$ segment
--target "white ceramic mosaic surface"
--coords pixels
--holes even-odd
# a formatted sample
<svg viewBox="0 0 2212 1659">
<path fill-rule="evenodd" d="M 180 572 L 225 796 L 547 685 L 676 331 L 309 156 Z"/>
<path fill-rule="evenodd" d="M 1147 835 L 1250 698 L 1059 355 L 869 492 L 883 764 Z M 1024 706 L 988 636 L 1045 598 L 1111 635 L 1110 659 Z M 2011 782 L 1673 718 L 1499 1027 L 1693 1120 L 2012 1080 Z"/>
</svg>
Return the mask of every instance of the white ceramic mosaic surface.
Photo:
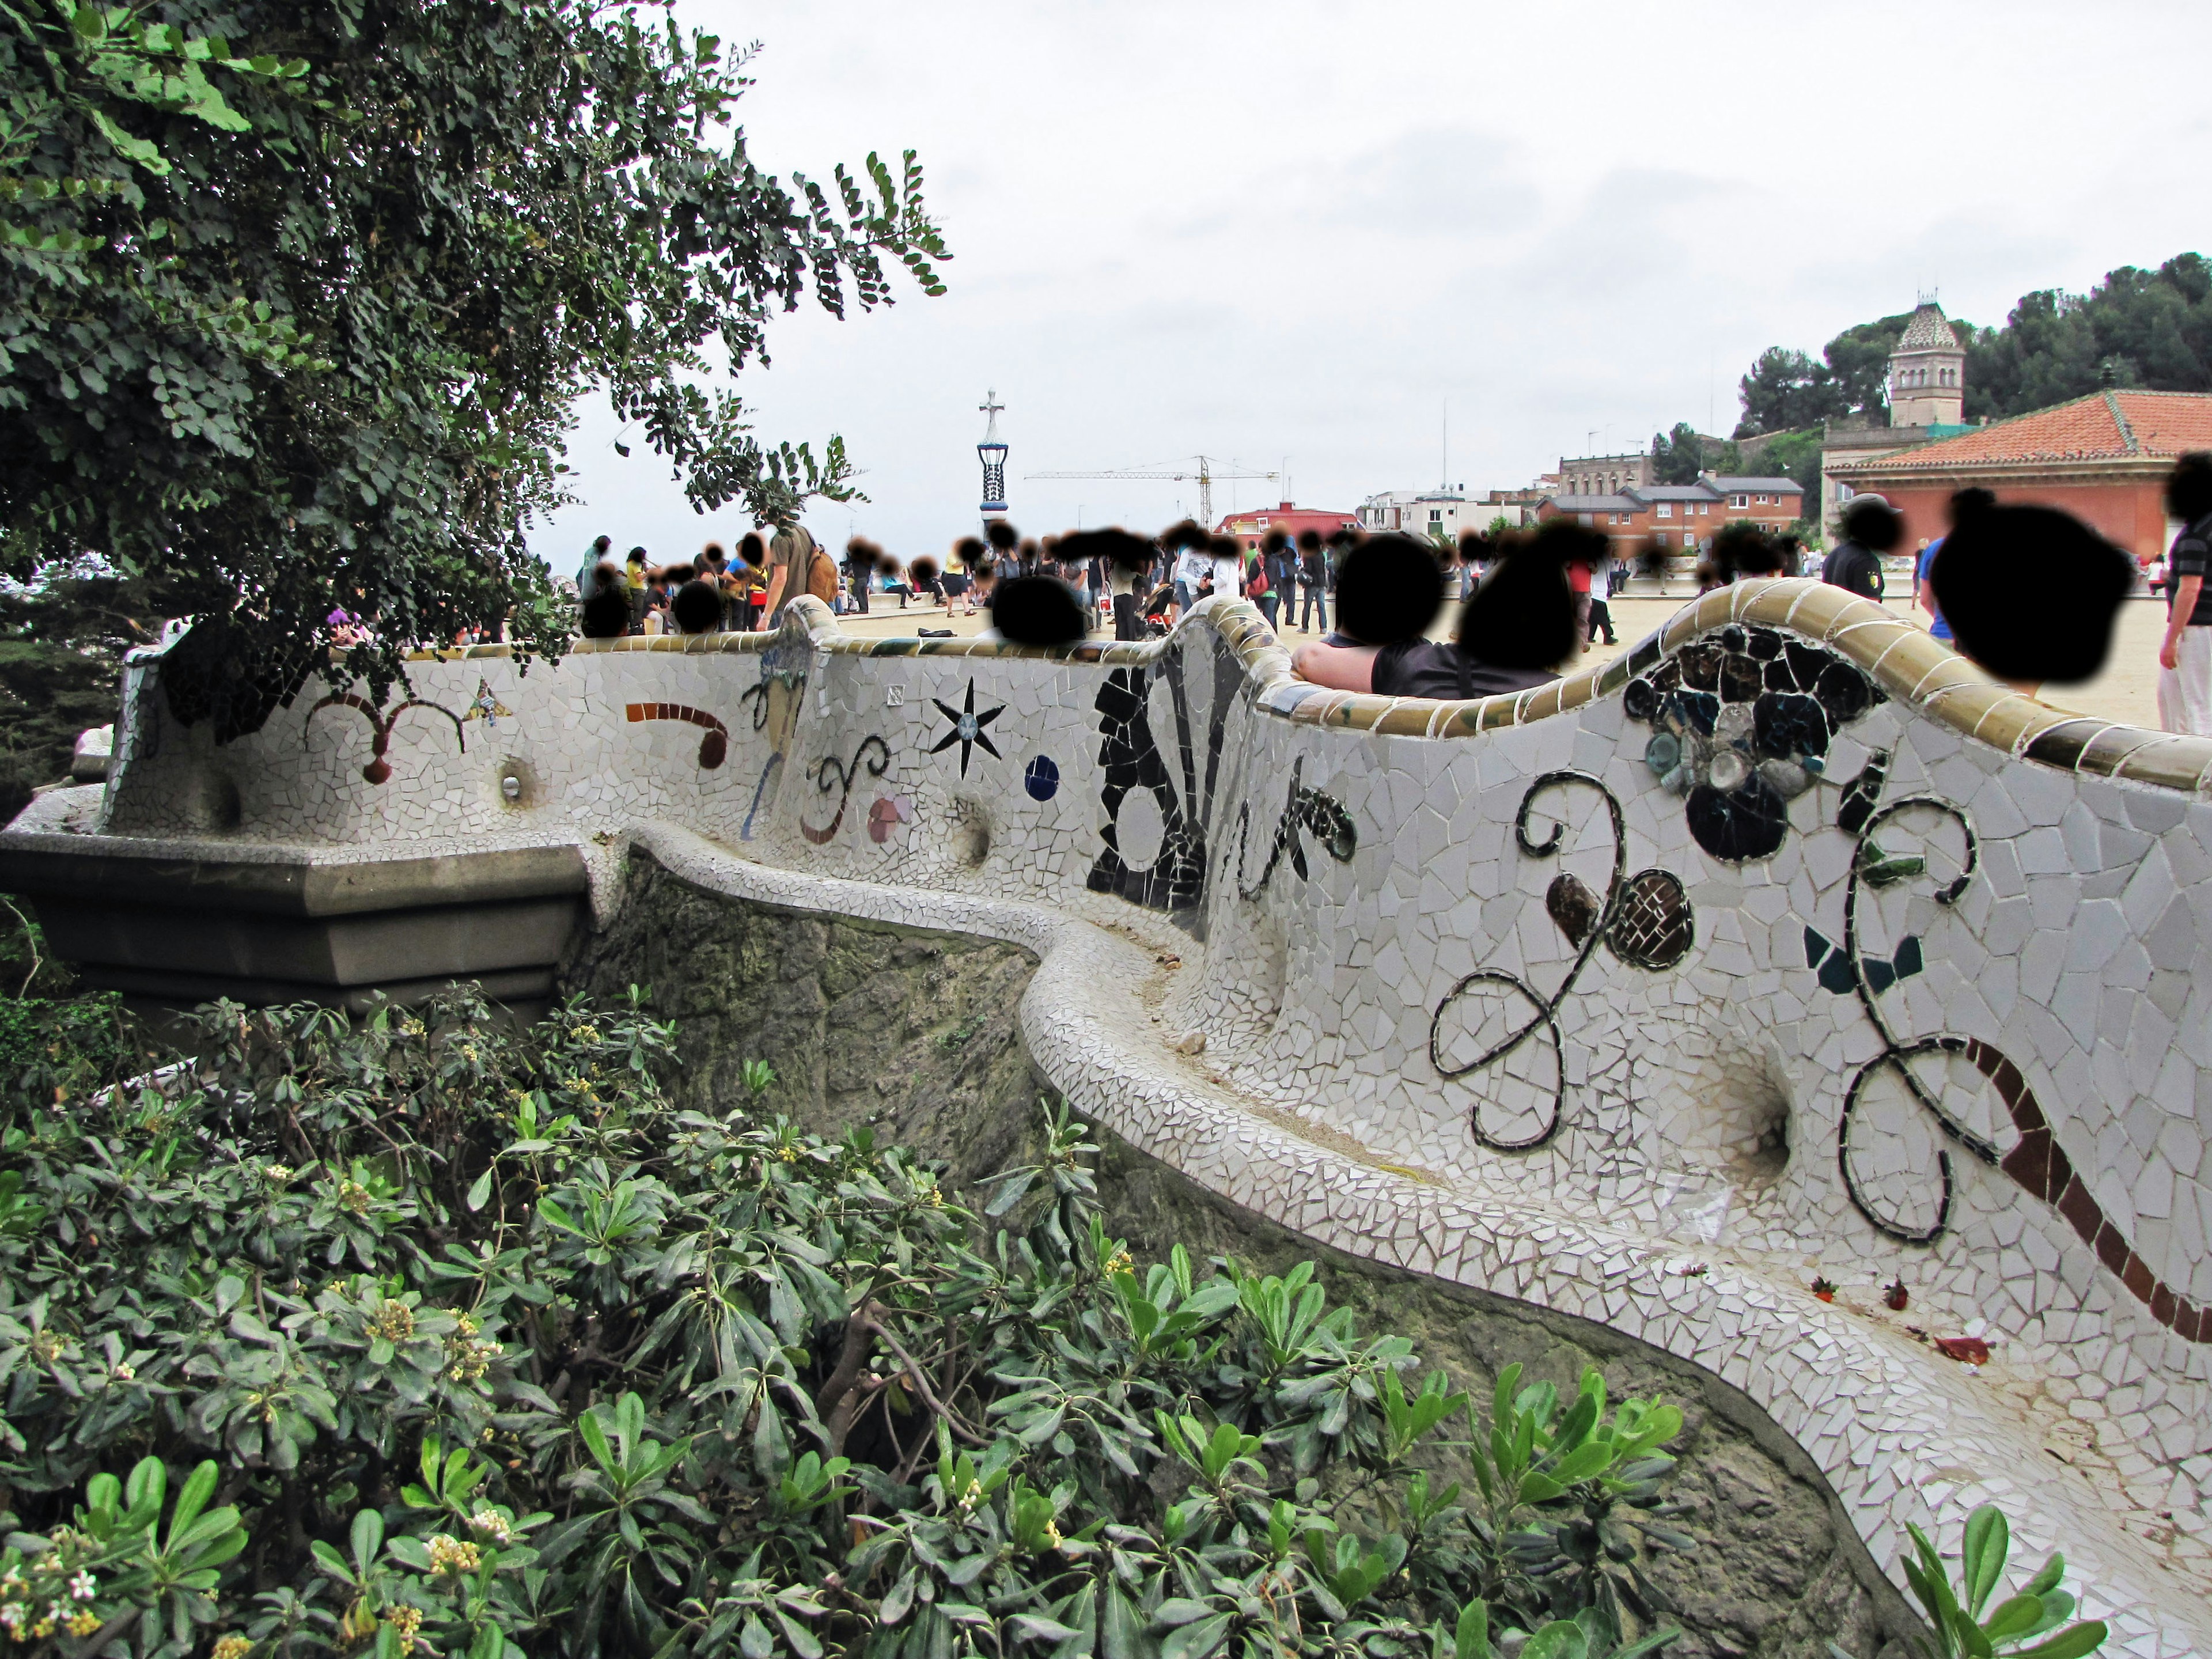
<svg viewBox="0 0 2212 1659">
<path fill-rule="evenodd" d="M 586 846 L 604 910 L 630 838 L 701 885 L 785 904 L 1015 939 L 1042 959 L 1022 1011 L 1031 1052 L 1080 1109 L 1208 1187 L 1333 1246 L 1595 1319 L 1708 1367 L 1753 1397 L 1816 1458 L 1886 1568 L 1910 1518 L 1954 1537 L 1967 1507 L 1996 1497 L 2029 1547 L 2063 1547 L 2127 1654 L 2212 1653 L 2212 807 L 2200 793 L 2045 765 L 1985 738 L 2003 694 L 1895 665 L 1868 607 L 1773 583 L 1709 604 L 1574 696 L 1385 709 L 1291 684 L 1246 607 L 1207 605 L 1164 646 L 1055 656 L 836 641 L 820 614 L 779 636 L 592 651 L 521 673 L 500 653 L 414 665 L 415 707 L 392 716 L 301 697 L 255 734 L 220 748 L 167 717 L 158 656 L 135 662 L 96 823 L 80 791 L 47 798 L 7 833 L 17 842 L 249 856 L 279 843 L 343 859 L 555 839 Z M 2071 750 L 2202 763 L 2144 734 L 2090 732 Z M 1932 1342 L 1982 1340 L 1987 1364 L 1960 1364 Z"/>
</svg>

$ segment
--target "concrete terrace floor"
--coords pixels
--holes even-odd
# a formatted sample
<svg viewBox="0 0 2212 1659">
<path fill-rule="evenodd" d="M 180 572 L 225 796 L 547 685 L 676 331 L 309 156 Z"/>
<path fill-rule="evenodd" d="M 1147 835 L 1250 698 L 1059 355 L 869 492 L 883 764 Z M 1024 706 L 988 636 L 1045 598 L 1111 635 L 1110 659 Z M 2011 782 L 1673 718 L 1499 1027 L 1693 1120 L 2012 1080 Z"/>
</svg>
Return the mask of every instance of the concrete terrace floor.
<svg viewBox="0 0 2212 1659">
<path fill-rule="evenodd" d="M 2040 699 L 2051 706 L 2130 726 L 2157 729 L 2156 654 L 2165 623 L 2164 605 L 2146 596 L 2126 602 L 2115 630 L 2112 651 L 2103 672 L 2082 685 L 2044 688 Z M 915 605 L 900 612 L 896 600 L 878 595 L 871 615 L 849 614 L 838 618 L 839 625 L 851 635 L 872 639 L 907 635 L 921 628 L 952 628 L 957 635 L 973 635 L 985 625 L 986 617 L 947 613 L 935 605 Z M 1696 595 L 1686 588 L 1679 597 L 1616 599 L 1612 605 L 1619 644 L 1594 646 L 1589 660 L 1602 662 L 1651 633 Z M 1887 607 L 1925 624 L 1925 612 L 1915 612 L 1905 599 L 1893 599 Z M 1431 633 L 1439 638 L 1448 634 L 1453 611 L 1448 606 Z M 1281 630 L 1285 642 L 1293 647 L 1306 638 L 1293 627 Z"/>
</svg>

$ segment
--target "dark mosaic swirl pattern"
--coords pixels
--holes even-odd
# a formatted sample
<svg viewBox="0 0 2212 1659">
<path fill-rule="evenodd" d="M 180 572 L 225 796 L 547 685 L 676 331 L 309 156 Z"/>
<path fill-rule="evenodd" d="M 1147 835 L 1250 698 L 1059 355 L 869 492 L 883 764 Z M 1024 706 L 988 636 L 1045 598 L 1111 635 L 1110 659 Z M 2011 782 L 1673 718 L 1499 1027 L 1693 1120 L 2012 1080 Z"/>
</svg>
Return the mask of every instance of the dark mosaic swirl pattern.
<svg viewBox="0 0 2212 1659">
<path fill-rule="evenodd" d="M 1470 1109 L 1470 1133 L 1479 1144 L 1494 1151 L 1517 1152 L 1540 1147 L 1555 1136 L 1562 1122 L 1566 1090 L 1564 1042 L 1556 1015 L 1601 941 L 1621 961 L 1659 972 L 1677 966 L 1695 944 L 1694 919 L 1684 885 L 1670 872 L 1656 867 L 1626 875 L 1626 834 L 1621 804 L 1601 779 L 1586 773 L 1561 769 L 1533 780 L 1522 797 L 1514 825 L 1515 844 L 1528 858 L 1550 858 L 1561 854 L 1567 823 L 1554 812 L 1541 838 L 1530 834 L 1532 810 L 1547 792 L 1589 791 L 1601 800 L 1611 839 L 1612 872 L 1602 896 L 1571 872 L 1561 872 L 1547 886 L 1545 909 L 1577 951 L 1555 989 L 1547 997 L 1522 975 L 1499 969 L 1480 969 L 1457 980 L 1432 1012 L 1429 1034 L 1429 1060 L 1440 1078 L 1451 1081 L 1490 1071 L 1532 1042 L 1549 1050 L 1544 1116 L 1529 1133 L 1514 1137 L 1486 1127 L 1480 1102 Z M 1446 1021 L 1462 1004 L 1463 1013 L 1482 1006 L 1502 1017 L 1504 1034 L 1464 1062 L 1454 1063 L 1447 1055 Z"/>
<path fill-rule="evenodd" d="M 1993 1044 L 1948 1031 L 1913 1038 L 1900 1036 L 1884 1012 L 1881 994 L 1906 974 L 1901 963 L 1909 945 L 1913 972 L 1919 969 L 1918 941 L 1907 938 L 1892 959 L 1869 957 L 1864 949 L 1860 912 L 1862 891 L 1930 878 L 1924 854 L 1885 853 L 1874 836 L 1910 817 L 1950 823 L 1961 838 L 1958 875 L 1932 890 L 1936 904 L 1955 906 L 1978 872 L 1980 843 L 1965 811 L 1935 795 L 1906 795 L 1882 802 L 1890 755 L 1877 750 L 1844 793 L 1838 825 L 1857 842 L 1845 887 L 1842 943 L 1833 946 L 1808 927 L 1808 956 L 1826 989 L 1854 994 L 1881 1042 L 1881 1051 L 1857 1069 L 1847 1087 L 1838 1130 L 1837 1161 L 1848 1196 L 1863 1218 L 1881 1232 L 1907 1244 L 1932 1245 L 1947 1233 L 1957 1191 L 1952 1158 L 1942 1144 L 1923 1178 L 1934 1194 L 1918 1206 L 1924 1222 L 1898 1213 L 1863 1179 L 1859 1161 L 1869 1142 L 1896 1126 L 1867 1112 L 1869 1085 L 1887 1075 L 1903 1100 L 1933 1121 L 1943 1140 L 2002 1172 L 2033 1196 L 2051 1206 L 2153 1318 L 2191 1343 L 2212 1344 L 2212 1311 L 2166 1284 L 2098 1202 L 2057 1139 L 2057 1129 L 2014 1060 Z M 2009 1152 L 1971 1127 L 1951 1109 L 1935 1076 L 1915 1068 L 1916 1060 L 1960 1056 L 1995 1091 L 2018 1137 Z"/>
</svg>

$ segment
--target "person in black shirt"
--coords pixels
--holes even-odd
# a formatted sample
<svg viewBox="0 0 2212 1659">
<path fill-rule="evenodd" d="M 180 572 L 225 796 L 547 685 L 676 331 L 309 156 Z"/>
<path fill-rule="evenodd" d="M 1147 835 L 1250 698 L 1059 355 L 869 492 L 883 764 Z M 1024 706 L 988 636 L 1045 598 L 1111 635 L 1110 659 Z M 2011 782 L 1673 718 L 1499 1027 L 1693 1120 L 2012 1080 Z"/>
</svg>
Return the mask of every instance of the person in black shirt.
<svg viewBox="0 0 2212 1659">
<path fill-rule="evenodd" d="M 1071 568 L 1085 567 L 1099 574 L 1111 592 L 1115 638 L 1120 641 L 1139 641 L 1146 637 L 1143 593 L 1159 550 L 1152 542 L 1117 527 L 1073 532 L 1060 538 L 1056 549 L 1062 562 Z"/>
<path fill-rule="evenodd" d="M 1843 514 L 1844 541 L 1826 558 L 1820 580 L 1869 599 L 1881 600 L 1885 586 L 1879 556 L 1893 549 L 1904 538 L 1904 519 L 1880 496 L 1855 497 Z"/>
<path fill-rule="evenodd" d="M 1328 554 L 1319 533 L 1310 527 L 1298 535 L 1297 585 L 1302 595 L 1299 624 L 1301 633 L 1309 633 L 1316 609 L 1324 635 L 1329 627 L 1326 586 L 1328 571 Z"/>
<path fill-rule="evenodd" d="M 1576 606 L 1565 570 L 1569 559 L 1601 560 L 1608 546 L 1601 533 L 1555 519 L 1525 540 L 1501 550 L 1483 582 L 1465 603 L 1452 641 L 1436 641 L 1403 633 L 1382 646 L 1312 644 L 1301 646 L 1293 656 L 1293 672 L 1319 685 L 1382 696 L 1466 700 L 1526 690 L 1557 678 L 1557 665 L 1571 659 L 1577 649 Z M 1340 622 L 1352 632 L 1357 581 L 1365 574 L 1349 559 L 1339 576 Z"/>
<path fill-rule="evenodd" d="M 2157 691 L 2161 725 L 2168 732 L 2212 736 L 2212 453 L 2197 451 L 2180 457 L 2166 483 L 2166 510 L 2184 525 L 2172 543 L 2167 560 L 2168 623 L 2159 653 L 2160 671 Z"/>
</svg>

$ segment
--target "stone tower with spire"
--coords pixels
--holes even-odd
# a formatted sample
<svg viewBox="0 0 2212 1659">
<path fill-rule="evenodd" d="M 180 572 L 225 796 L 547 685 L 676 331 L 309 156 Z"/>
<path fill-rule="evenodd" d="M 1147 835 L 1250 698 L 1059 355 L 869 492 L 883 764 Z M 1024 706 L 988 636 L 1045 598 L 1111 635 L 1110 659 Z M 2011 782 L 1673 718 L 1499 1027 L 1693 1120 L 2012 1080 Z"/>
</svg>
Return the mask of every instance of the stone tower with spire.
<svg viewBox="0 0 2212 1659">
<path fill-rule="evenodd" d="M 1887 388 L 1892 427 L 1960 424 L 1962 420 L 1964 351 L 1940 306 L 1931 297 L 1923 298 L 1890 356 Z"/>
</svg>

